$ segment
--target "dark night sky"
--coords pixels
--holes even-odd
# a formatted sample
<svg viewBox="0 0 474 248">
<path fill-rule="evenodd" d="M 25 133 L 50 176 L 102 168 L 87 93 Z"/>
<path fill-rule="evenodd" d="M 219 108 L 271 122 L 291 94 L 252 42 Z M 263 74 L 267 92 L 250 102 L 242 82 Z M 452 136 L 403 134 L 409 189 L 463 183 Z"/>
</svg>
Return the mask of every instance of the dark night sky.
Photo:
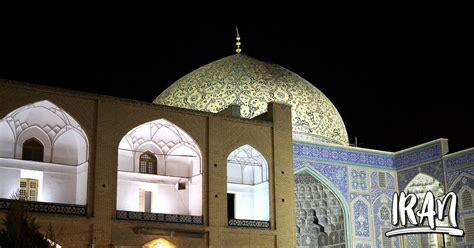
<svg viewBox="0 0 474 248">
<path fill-rule="evenodd" d="M 274 62 L 298 74 L 311 82 L 333 102 L 343 118 L 352 143 L 357 135 L 362 147 L 392 151 L 398 150 L 443 137 L 450 139 L 450 150 L 454 152 L 474 145 L 474 104 L 471 87 L 473 80 L 473 52 L 469 29 L 458 26 L 432 22 L 388 23 L 379 23 L 375 21 L 368 23 L 346 22 L 341 25 L 329 19 L 326 24 L 298 25 L 239 25 L 242 41 L 243 53 L 260 59 Z M 163 90 L 180 77 L 205 64 L 234 53 L 235 34 L 234 25 L 139 25 L 128 27 L 109 24 L 92 26 L 73 25 L 65 29 L 59 27 L 35 28 L 20 31 L 2 38 L 0 78 L 10 79 L 150 102 Z"/>
</svg>

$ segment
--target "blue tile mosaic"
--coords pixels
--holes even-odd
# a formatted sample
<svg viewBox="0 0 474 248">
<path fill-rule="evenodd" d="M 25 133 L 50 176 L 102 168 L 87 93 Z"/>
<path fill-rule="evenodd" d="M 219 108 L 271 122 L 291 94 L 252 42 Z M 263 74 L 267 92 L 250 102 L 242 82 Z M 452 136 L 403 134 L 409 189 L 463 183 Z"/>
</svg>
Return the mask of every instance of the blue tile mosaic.
<svg viewBox="0 0 474 248">
<path fill-rule="evenodd" d="M 378 180 L 379 172 L 372 172 L 371 175 L 371 195 L 372 199 L 376 199 L 377 198 L 382 194 L 386 194 L 390 196 L 391 197 L 395 191 L 395 179 L 393 175 L 389 173 L 385 173 L 387 183 L 387 187 L 382 188 L 378 186 Z"/>
<path fill-rule="evenodd" d="M 463 175 L 461 175 L 461 180 L 457 181 L 457 182 L 451 189 L 451 191 L 457 193 L 460 191 L 463 186 L 467 186 L 473 189 L 474 189 L 474 180 L 471 178 L 467 177 Z"/>
<path fill-rule="evenodd" d="M 366 171 L 362 170 L 358 170 L 352 169 L 351 172 L 351 177 L 352 181 L 351 185 L 352 189 L 357 190 L 363 190 L 363 191 L 367 190 L 368 186 L 367 185 L 367 175 Z"/>
<path fill-rule="evenodd" d="M 347 201 L 348 197 L 348 174 L 347 167 L 345 166 L 332 165 L 321 163 L 316 162 L 305 159 L 298 159 L 294 158 L 294 168 L 297 169 L 301 167 L 306 166 L 310 167 L 317 171 L 325 177 L 334 184 L 334 185 L 345 198 Z"/>
<path fill-rule="evenodd" d="M 398 172 L 398 186 L 399 190 L 403 190 L 414 177 L 419 173 L 423 173 L 427 175 L 431 176 L 435 178 L 440 182 L 444 184 L 444 170 L 441 159 L 438 160 L 421 166 L 420 166 L 408 169 Z"/>
<path fill-rule="evenodd" d="M 462 170 L 455 171 L 449 172 L 447 174 L 447 180 L 448 188 L 450 188 L 452 184 L 459 175 L 464 172 L 465 173 L 470 174 L 474 176 L 474 164 L 473 167 L 466 168 Z"/>
<path fill-rule="evenodd" d="M 446 167 L 448 168 L 452 168 L 457 166 L 472 163 L 474 166 L 474 151 L 467 153 L 460 156 L 452 157 L 445 160 Z"/>
<path fill-rule="evenodd" d="M 359 198 L 357 198 L 352 204 L 353 212 L 355 236 L 361 237 L 365 237 L 369 238 L 370 236 L 370 224 L 369 213 L 368 209 L 369 207 L 367 203 L 363 201 Z"/>
<path fill-rule="evenodd" d="M 441 142 L 438 142 L 424 146 L 419 148 L 395 155 L 385 154 L 367 151 L 363 151 L 347 148 L 342 148 L 326 146 L 321 144 L 311 144 L 299 142 L 293 142 L 293 152 L 295 157 L 303 157 L 325 161 L 329 161 L 362 166 L 368 166 L 373 168 L 396 169 L 402 169 L 410 166 L 435 160 L 442 158 L 442 151 Z M 474 159 L 474 156 L 468 156 L 468 159 Z"/>
<path fill-rule="evenodd" d="M 354 165 L 367 166 L 378 168 L 394 169 L 394 165 L 393 156 L 376 153 L 365 152 L 340 148 L 330 147 L 321 145 L 317 145 L 304 143 L 293 142 L 293 153 L 295 157 L 309 158 L 315 160 L 336 162 Z"/>
<path fill-rule="evenodd" d="M 438 142 L 425 146 L 399 154 L 395 155 L 395 164 L 397 169 L 401 169 L 409 166 L 434 160 L 442 158 L 442 149 L 441 144 L 442 143 Z"/>
<path fill-rule="evenodd" d="M 375 199 L 373 203 L 373 215 L 375 230 L 376 243 L 376 247 L 382 247 L 383 240 L 386 239 L 385 235 L 380 228 L 386 228 L 389 230 L 395 228 L 391 224 L 390 220 L 390 216 L 392 201 L 392 194 L 382 193 L 379 197 Z M 393 240 L 395 247 L 399 247 L 399 237 L 393 237 L 389 240 Z"/>
</svg>

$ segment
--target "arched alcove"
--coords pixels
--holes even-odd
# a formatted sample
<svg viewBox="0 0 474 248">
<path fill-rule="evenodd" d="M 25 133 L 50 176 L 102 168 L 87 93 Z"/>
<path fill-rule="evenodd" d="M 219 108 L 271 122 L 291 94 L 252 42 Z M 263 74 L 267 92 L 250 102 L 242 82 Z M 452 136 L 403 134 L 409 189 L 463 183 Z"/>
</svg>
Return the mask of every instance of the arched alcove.
<svg viewBox="0 0 474 248">
<path fill-rule="evenodd" d="M 255 220 L 270 221 L 269 186 L 268 165 L 266 160 L 261 153 L 249 145 L 243 145 L 230 153 L 227 159 L 227 193 L 228 219 Z"/>
<path fill-rule="evenodd" d="M 341 198 L 322 180 L 315 176 L 315 172 L 311 173 L 310 169 L 303 168 L 295 173 L 295 191 L 297 227 L 297 247 L 310 247 L 341 246 L 348 245 L 348 230 L 346 229 L 347 207 L 343 205 Z"/>
<path fill-rule="evenodd" d="M 198 144 L 183 130 L 174 124 L 164 119 L 160 119 L 142 124 L 127 132 L 120 142 L 118 152 L 117 210 L 123 211 L 202 216 L 202 168 L 201 154 Z"/>
<path fill-rule="evenodd" d="M 473 196 L 472 189 L 468 190 L 467 187 L 460 193 L 461 199 L 461 209 L 464 210 L 469 210 L 474 208 Z"/>
<path fill-rule="evenodd" d="M 44 130 L 37 126 L 30 126 L 18 133 L 18 137 L 16 139 L 16 150 L 15 159 L 23 159 L 23 148 L 26 142 L 30 141 L 30 140 L 34 139 L 41 143 L 43 147 L 43 160 L 39 162 L 47 162 L 45 163 L 51 162 L 52 148 L 52 142 L 49 136 Z"/>
<path fill-rule="evenodd" d="M 425 196 L 428 191 L 432 192 L 436 200 L 437 199 L 442 199 L 445 193 L 444 185 L 435 178 L 429 175 L 422 173 L 418 173 L 407 185 L 404 190 L 405 193 L 408 194 L 412 193 L 416 195 L 418 200 L 415 209 L 422 209 L 423 200 Z M 445 247 L 446 244 L 450 242 L 450 238 L 447 234 L 443 239 L 443 234 L 411 234 L 409 235 L 403 236 L 404 243 L 406 247 Z M 447 219 L 446 217 L 443 223 L 436 219 L 436 226 L 448 226 Z"/>
<path fill-rule="evenodd" d="M 0 198 L 10 198 L 13 193 L 20 190 L 29 191 L 29 189 L 21 187 L 21 181 L 36 180 L 39 188 L 34 192 L 36 201 L 85 205 L 87 196 L 87 180 L 89 143 L 86 134 L 77 121 L 65 111 L 51 102 L 46 100 L 24 106 L 12 111 L 0 120 L 0 178 Z"/>
<path fill-rule="evenodd" d="M 22 146 L 22 160 L 26 160 L 33 161 L 43 162 L 44 158 L 44 146 L 40 141 L 33 137 L 24 142 Z"/>
</svg>

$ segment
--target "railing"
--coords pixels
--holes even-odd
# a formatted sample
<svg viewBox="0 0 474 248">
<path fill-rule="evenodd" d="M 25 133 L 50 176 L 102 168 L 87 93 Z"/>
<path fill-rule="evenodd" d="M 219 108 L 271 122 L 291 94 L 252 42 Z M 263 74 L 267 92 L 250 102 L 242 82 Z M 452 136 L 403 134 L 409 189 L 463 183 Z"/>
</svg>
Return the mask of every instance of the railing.
<svg viewBox="0 0 474 248">
<path fill-rule="evenodd" d="M 116 219 L 127 220 L 155 221 L 156 222 L 176 223 L 191 224 L 203 224 L 202 216 L 180 215 L 172 214 L 152 213 L 144 212 L 140 212 L 126 211 L 116 210 Z"/>
<path fill-rule="evenodd" d="M 25 204 L 25 208 L 27 211 L 38 212 L 58 214 L 73 215 L 85 216 L 87 212 L 86 210 L 86 206 L 82 205 L 56 203 L 38 202 L 26 201 L 21 202 Z M 12 202 L 17 201 L 10 199 L 0 199 L 0 209 L 9 209 Z"/>
<path fill-rule="evenodd" d="M 269 229 L 271 228 L 270 221 L 255 220 L 235 219 L 228 219 L 228 225 L 230 226 L 241 227 L 256 228 Z"/>
</svg>

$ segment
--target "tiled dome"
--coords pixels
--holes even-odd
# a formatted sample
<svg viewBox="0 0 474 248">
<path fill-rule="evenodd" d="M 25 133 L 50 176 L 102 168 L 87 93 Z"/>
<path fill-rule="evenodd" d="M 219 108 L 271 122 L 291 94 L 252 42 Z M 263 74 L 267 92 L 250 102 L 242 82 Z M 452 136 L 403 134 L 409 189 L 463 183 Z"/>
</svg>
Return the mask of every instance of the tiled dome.
<svg viewBox="0 0 474 248">
<path fill-rule="evenodd" d="M 155 99 L 153 103 L 184 108 L 216 113 L 226 108 L 231 104 L 240 105 L 242 118 L 252 118 L 266 112 L 268 102 L 282 102 L 292 106 L 292 117 L 294 137 L 300 139 L 308 139 L 316 141 L 348 145 L 348 137 L 346 129 L 342 119 L 336 108 L 326 96 L 309 82 L 296 74 L 278 65 L 261 61 L 243 54 L 236 54 L 221 59 L 199 68 L 181 78 L 169 87 Z"/>
</svg>

